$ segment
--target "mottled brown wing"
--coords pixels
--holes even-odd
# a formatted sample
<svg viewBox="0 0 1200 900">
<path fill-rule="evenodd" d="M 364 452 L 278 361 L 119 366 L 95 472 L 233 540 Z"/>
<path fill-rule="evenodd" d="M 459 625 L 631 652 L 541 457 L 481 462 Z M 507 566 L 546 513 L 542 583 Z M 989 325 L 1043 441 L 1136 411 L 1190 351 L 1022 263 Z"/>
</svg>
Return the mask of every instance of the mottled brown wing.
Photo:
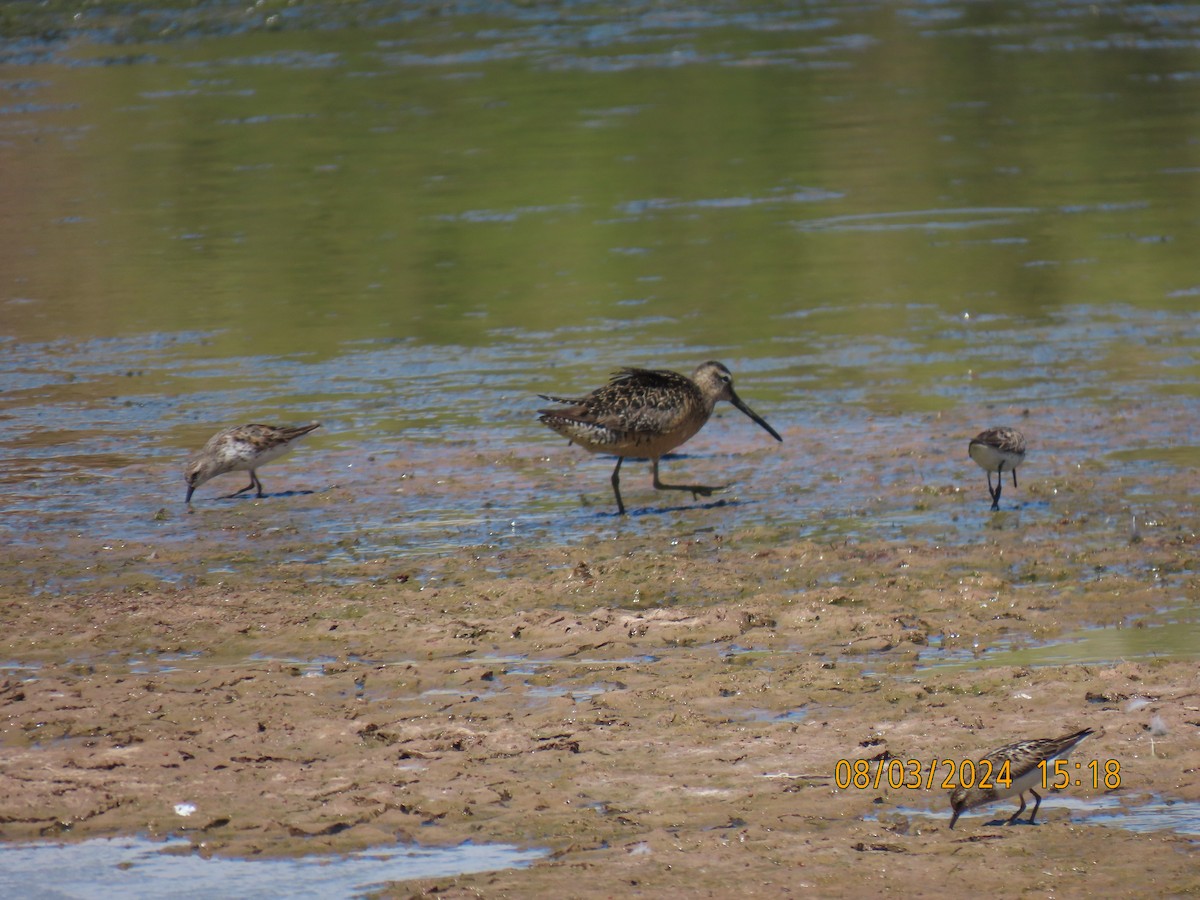
<svg viewBox="0 0 1200 900">
<path fill-rule="evenodd" d="M 682 386 L 691 386 L 691 381 L 678 373 L 668 370 L 652 370 L 633 367 L 626 367 L 614 371 L 610 377 L 609 385 L 619 384 L 626 385 L 632 388 L 640 388 L 646 390 L 667 391 L 678 390 Z"/>
<path fill-rule="evenodd" d="M 585 398 L 583 404 L 589 421 L 603 427 L 628 434 L 662 434 L 671 432 L 703 402 L 696 387 L 688 378 L 671 371 L 627 368 L 615 372 L 609 383 Z"/>
<path fill-rule="evenodd" d="M 312 430 L 316 425 L 299 427 L 279 426 L 251 423 L 231 430 L 229 434 L 238 440 L 251 446 L 258 452 L 264 452 L 290 441 Z"/>
</svg>

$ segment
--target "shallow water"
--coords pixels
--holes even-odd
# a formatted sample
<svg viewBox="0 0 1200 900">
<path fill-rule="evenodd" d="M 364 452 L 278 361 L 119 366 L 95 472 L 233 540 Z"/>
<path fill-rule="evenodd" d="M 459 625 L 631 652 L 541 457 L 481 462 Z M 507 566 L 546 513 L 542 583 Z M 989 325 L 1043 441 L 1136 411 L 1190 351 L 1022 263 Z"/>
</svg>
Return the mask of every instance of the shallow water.
<svg viewBox="0 0 1200 900">
<path fill-rule="evenodd" d="M 22 896 L 32 900 L 104 898 L 116 895 L 131 898 L 199 898 L 270 895 L 297 898 L 362 897 L 390 882 L 525 866 L 545 855 L 545 851 L 519 849 L 505 845 L 465 844 L 449 848 L 385 847 L 343 855 L 308 856 L 301 859 L 230 859 L 199 856 L 187 840 L 152 841 L 142 838 L 110 838 L 71 843 L 14 844 L 0 848 L 0 888 L 6 896 Z"/>
<path fill-rule="evenodd" d="M 1187 196 L 1199 176 L 1194 18 L 1173 7 L 947 4 L 709 8 L 674 3 L 616 18 L 588 5 L 553 11 L 483 4 L 454 11 L 369 7 L 351 24 L 336 7 L 233 17 L 218 9 L 164 9 L 143 17 L 102 5 L 79 18 L 26 23 L 43 41 L 10 40 L 0 73 L 0 161 L 9 177 L 0 215 L 3 536 L 53 546 L 67 533 L 105 540 L 186 541 L 237 506 L 212 501 L 234 478 L 201 489 L 205 516 L 182 518 L 181 460 L 219 426 L 244 420 L 323 421 L 325 428 L 267 475 L 266 519 L 312 537 L 309 558 L 337 560 L 354 534 L 357 552 L 435 553 L 465 545 L 576 538 L 609 527 L 608 461 L 586 460 L 536 423 L 537 392 L 582 393 L 623 363 L 688 369 L 710 356 L 731 364 L 743 396 L 786 436 L 780 448 L 729 408 L 688 446 L 710 478 L 737 481 L 737 502 L 714 507 L 650 492 L 643 467 L 625 469 L 634 529 L 782 524 L 810 533 L 938 528 L 944 518 L 911 513 L 910 487 L 960 485 L 979 495 L 981 476 L 958 450 L 976 427 L 1017 420 L 1033 439 L 1027 479 L 1099 458 L 1112 479 L 1146 466 L 1195 466 L 1200 332 Z M 380 504 L 291 506 L 288 496 L 337 484 Z M 855 466 L 855 453 L 890 445 L 925 457 Z M 930 417 L 943 413 L 969 421 L 946 445 Z M 438 480 L 477 485 L 476 493 L 431 491 Z M 686 458 L 664 472 L 695 469 Z"/>
<path fill-rule="evenodd" d="M 1058 799 L 1058 805 L 1091 814 L 1080 820 L 1090 824 L 1112 825 L 1136 832 L 1169 831 L 1184 834 L 1200 836 L 1200 803 L 1193 801 L 1165 800 L 1158 797 L 1119 798 L 1111 795 L 1084 800 L 1068 797 Z"/>
<path fill-rule="evenodd" d="M 1196 658 L 1200 644 L 1200 613 L 1193 599 L 1181 602 L 1178 611 L 1116 626 L 1084 628 L 1048 642 L 1021 642 L 1032 646 L 993 645 L 979 652 L 961 651 L 944 651 L 933 640 L 929 650 L 920 655 L 917 669 L 925 671 L 975 670 L 983 667 L 1069 665 L 1110 665 L 1121 662 Z"/>
<path fill-rule="evenodd" d="M 1056 792 L 1046 795 L 1039 809 L 1039 825 L 1043 814 L 1057 808 L 1071 810 L 1071 821 L 1080 824 L 1109 826 L 1136 832 L 1169 831 L 1186 835 L 1200 835 L 1200 804 L 1190 801 L 1165 801 L 1158 797 L 1105 795 L 1088 798 L 1081 798 Z M 964 813 L 960 820 L 963 826 L 974 829 L 986 824 L 1003 824 L 1015 810 L 1015 798 L 1011 807 L 1004 801 Z M 949 815 L 948 808 L 939 810 L 936 806 L 931 810 L 912 807 L 898 807 L 895 812 L 904 815 L 930 816 L 936 818 Z M 1031 811 L 1031 805 L 1020 821 L 1025 823 Z"/>
</svg>

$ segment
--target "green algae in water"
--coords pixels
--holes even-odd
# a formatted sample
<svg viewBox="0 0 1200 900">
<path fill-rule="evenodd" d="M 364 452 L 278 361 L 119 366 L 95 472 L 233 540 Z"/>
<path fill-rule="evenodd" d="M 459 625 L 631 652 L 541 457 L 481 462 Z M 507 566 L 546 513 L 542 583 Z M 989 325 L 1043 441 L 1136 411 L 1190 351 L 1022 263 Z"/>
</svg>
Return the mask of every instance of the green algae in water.
<svg viewBox="0 0 1200 900">
<path fill-rule="evenodd" d="M 1200 659 L 1200 617 L 1178 621 L 1117 627 L 1086 628 L 1073 633 L 1059 640 L 1037 647 L 986 652 L 977 658 L 966 660 L 958 657 L 942 661 L 930 660 L 918 666 L 918 670 L 941 672 L 995 667 L 1068 665 L 1081 664 L 1099 665 L 1131 660 L 1179 660 Z"/>
</svg>

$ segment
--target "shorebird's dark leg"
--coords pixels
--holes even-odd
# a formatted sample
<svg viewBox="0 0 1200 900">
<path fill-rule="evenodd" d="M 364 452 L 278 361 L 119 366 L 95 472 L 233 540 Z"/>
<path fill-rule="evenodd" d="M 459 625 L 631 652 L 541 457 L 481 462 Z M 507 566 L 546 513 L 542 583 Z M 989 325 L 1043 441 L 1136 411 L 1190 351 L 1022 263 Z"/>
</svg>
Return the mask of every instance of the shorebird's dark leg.
<svg viewBox="0 0 1200 900">
<path fill-rule="evenodd" d="M 1035 797 L 1035 805 L 1029 821 L 1031 825 L 1034 823 L 1040 804 L 1042 798 L 1034 789 L 1030 788 L 1030 793 Z"/>
<path fill-rule="evenodd" d="M 255 472 L 251 470 L 250 475 L 251 481 L 247 486 L 227 496 L 227 498 L 235 497 L 253 489 L 257 491 L 256 495 L 259 499 L 264 497 L 262 485 L 257 477 Z"/>
<path fill-rule="evenodd" d="M 612 473 L 611 481 L 618 507 L 618 514 L 621 515 L 625 514 L 625 510 L 619 489 L 619 473 L 624 457 L 618 457 L 617 463 Z"/>
<path fill-rule="evenodd" d="M 677 490 L 688 491 L 693 494 L 693 500 L 700 496 L 709 497 L 715 491 L 725 490 L 729 485 L 706 486 L 702 485 L 683 485 L 667 484 L 660 481 L 659 474 L 659 459 L 652 459 L 653 474 L 653 486 L 660 490 Z"/>
<path fill-rule="evenodd" d="M 993 502 L 991 509 L 996 511 L 998 508 L 998 498 L 996 490 L 993 488 L 990 475 L 990 471 L 986 471 L 989 496 Z"/>
<path fill-rule="evenodd" d="M 246 486 L 226 496 L 230 498 L 238 496 L 257 487 L 257 480 L 252 472 L 251 475 L 251 482 Z"/>
<path fill-rule="evenodd" d="M 1017 482 L 1017 478 L 1015 468 L 1011 471 L 1013 482 L 1014 488 L 1018 488 Z"/>
<path fill-rule="evenodd" d="M 1003 479 L 1003 462 L 1001 462 L 998 468 L 998 475 L 995 490 L 993 497 L 993 502 L 992 511 L 998 510 L 1002 491 Z M 989 474 L 989 485 L 990 483 L 990 472 Z"/>
<path fill-rule="evenodd" d="M 1024 791 L 1019 796 L 1020 808 L 1008 819 L 1006 824 L 1011 825 L 1013 824 L 1026 808 L 1026 803 L 1024 797 Z"/>
</svg>

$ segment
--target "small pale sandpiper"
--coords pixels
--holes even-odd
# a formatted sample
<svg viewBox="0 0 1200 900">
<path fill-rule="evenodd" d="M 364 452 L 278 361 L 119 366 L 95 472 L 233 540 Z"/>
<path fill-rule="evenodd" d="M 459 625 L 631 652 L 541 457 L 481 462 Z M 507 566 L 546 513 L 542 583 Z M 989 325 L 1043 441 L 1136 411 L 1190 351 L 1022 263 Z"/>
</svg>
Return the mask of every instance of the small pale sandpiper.
<svg viewBox="0 0 1200 900">
<path fill-rule="evenodd" d="M 968 451 L 971 458 L 988 473 L 988 490 L 993 502 L 991 509 L 998 510 L 1003 481 L 1003 472 L 1008 471 L 1012 473 L 1014 488 L 1017 487 L 1016 468 L 1023 462 L 1026 452 L 1026 444 L 1024 436 L 1018 431 L 1009 427 L 998 427 L 985 430 L 970 441 Z M 997 483 L 993 490 L 991 479 L 991 472 L 998 473 Z"/>
<path fill-rule="evenodd" d="M 300 426 L 271 426 L 259 424 L 245 424 L 223 430 L 209 439 L 201 450 L 190 458 L 185 470 L 187 489 L 185 503 L 190 504 L 193 493 L 199 486 L 216 476 L 234 471 L 249 471 L 251 481 L 248 485 L 228 496 L 233 497 L 253 489 L 259 499 L 264 496 L 262 484 L 256 474 L 256 469 L 280 457 L 292 449 L 300 439 L 321 425 L 316 422 Z"/>
<path fill-rule="evenodd" d="M 1090 727 L 1061 737 L 1023 740 L 993 750 L 981 759 L 991 762 L 989 769 L 994 786 L 989 788 L 959 786 L 950 793 L 950 800 L 953 812 L 949 828 L 953 829 L 956 821 L 964 811 L 1015 795 L 1019 798 L 1020 806 L 1006 823 L 1012 825 L 1026 808 L 1024 794 L 1027 790 L 1035 799 L 1035 805 L 1029 819 L 1030 825 L 1034 823 L 1042 797 L 1034 786 L 1053 785 L 1057 779 L 1053 764 L 1055 760 L 1065 759 L 1076 745 L 1095 732 Z M 1007 787 L 995 780 L 1002 774 L 1012 780 Z M 1047 764 L 1045 769 L 1040 766 L 1043 762 Z M 1008 770 L 1002 769 L 1008 762 Z"/>
</svg>

